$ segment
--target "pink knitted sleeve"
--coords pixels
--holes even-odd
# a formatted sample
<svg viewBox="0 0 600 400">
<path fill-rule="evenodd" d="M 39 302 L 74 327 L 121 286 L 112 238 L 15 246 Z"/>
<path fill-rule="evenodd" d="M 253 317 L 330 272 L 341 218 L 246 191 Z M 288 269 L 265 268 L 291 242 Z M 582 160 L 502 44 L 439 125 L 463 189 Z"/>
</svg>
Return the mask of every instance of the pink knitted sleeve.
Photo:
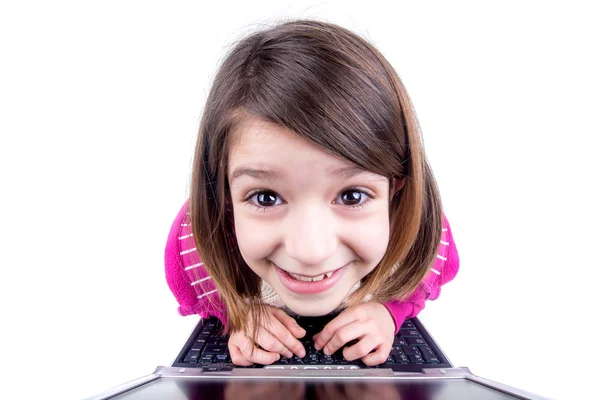
<svg viewBox="0 0 600 400">
<path fill-rule="evenodd" d="M 165 250 L 165 272 L 168 285 L 179 304 L 178 311 L 183 316 L 197 314 L 205 318 L 209 316 L 216 316 L 224 323 L 226 323 L 226 315 L 225 308 L 219 298 L 217 290 L 212 279 L 203 267 L 202 263 L 196 250 L 188 212 L 188 201 L 186 201 L 179 212 L 173 223 L 169 233 Z"/>
<path fill-rule="evenodd" d="M 439 247 L 436 261 L 426 277 L 409 298 L 404 301 L 391 301 L 384 304 L 387 307 L 395 321 L 397 333 L 405 319 L 415 317 L 424 308 L 426 300 L 434 300 L 439 297 L 442 285 L 452 280 L 457 274 L 459 267 L 459 258 L 448 221 L 444 215 L 442 236 Z"/>
</svg>

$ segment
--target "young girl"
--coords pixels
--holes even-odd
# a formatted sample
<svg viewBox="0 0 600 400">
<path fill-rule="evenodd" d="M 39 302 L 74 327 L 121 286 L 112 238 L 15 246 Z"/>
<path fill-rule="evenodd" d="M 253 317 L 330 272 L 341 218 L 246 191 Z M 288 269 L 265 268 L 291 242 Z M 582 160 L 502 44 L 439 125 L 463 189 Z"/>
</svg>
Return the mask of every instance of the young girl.
<svg viewBox="0 0 600 400">
<path fill-rule="evenodd" d="M 305 350 L 299 339 L 306 334 L 290 315 L 317 316 L 342 311 L 319 333 L 313 337 L 315 349 L 331 354 L 353 340 L 342 352 L 347 360 L 361 359 L 366 365 L 382 364 L 390 353 L 394 337 L 405 319 L 418 315 L 426 299 L 437 299 L 442 285 L 455 277 L 459 262 L 448 222 L 444 216 L 438 190 L 423 150 L 418 123 L 407 92 L 393 68 L 373 46 L 349 31 L 333 24 L 304 20 L 283 23 L 243 39 L 229 53 L 217 73 L 203 113 L 195 154 L 190 200 L 183 205 L 172 226 L 165 253 L 167 282 L 179 303 L 180 315 L 217 316 L 231 332 L 228 345 L 233 363 L 240 365 L 271 364 L 281 357 L 305 356 Z"/>
</svg>

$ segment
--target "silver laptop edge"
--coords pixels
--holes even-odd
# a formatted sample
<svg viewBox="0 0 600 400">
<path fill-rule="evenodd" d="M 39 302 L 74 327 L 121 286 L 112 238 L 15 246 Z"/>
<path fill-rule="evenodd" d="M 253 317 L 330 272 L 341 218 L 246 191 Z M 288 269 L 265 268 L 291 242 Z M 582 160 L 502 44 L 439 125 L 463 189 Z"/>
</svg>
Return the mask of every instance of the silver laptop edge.
<svg viewBox="0 0 600 400">
<path fill-rule="evenodd" d="M 430 380 L 465 379 L 501 392 L 524 399 L 539 400 L 550 400 L 532 393 L 490 380 L 473 375 L 468 368 L 424 368 L 422 373 L 396 373 L 389 369 L 367 369 L 336 371 L 308 370 L 238 369 L 228 373 L 216 372 L 203 372 L 202 368 L 157 367 L 154 373 L 127 383 L 117 386 L 98 395 L 91 397 L 85 400 L 104 400 L 131 390 L 158 379 L 236 380 L 247 380 L 252 379 L 261 380 L 280 379 L 285 378 L 316 381 L 323 380 L 348 380 L 352 381 L 361 380 L 389 380 L 393 381 L 412 380 Z"/>
</svg>

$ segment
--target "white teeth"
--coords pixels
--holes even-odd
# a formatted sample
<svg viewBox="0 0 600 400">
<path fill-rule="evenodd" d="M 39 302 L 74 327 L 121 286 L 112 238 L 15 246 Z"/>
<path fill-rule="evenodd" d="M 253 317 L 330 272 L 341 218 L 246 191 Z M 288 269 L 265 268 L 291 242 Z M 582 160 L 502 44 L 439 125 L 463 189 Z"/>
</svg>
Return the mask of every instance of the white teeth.
<svg viewBox="0 0 600 400">
<path fill-rule="evenodd" d="M 313 278 L 309 277 L 307 277 L 291 273 L 289 274 L 297 280 L 305 281 L 307 282 L 311 282 Z"/>
<path fill-rule="evenodd" d="M 326 277 L 330 277 L 332 274 L 332 272 L 328 272 L 330 273 L 320 275 L 315 277 L 308 277 L 295 274 L 291 273 L 289 273 L 291 276 L 297 280 L 299 280 L 307 282 L 315 282 L 320 281 Z"/>
</svg>

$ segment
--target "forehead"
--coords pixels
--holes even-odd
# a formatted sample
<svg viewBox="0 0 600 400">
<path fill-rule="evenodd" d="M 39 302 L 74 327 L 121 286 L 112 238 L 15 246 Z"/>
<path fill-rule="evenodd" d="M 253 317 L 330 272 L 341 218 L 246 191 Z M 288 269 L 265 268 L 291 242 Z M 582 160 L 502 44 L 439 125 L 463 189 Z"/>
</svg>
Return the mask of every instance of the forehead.
<svg viewBox="0 0 600 400">
<path fill-rule="evenodd" d="M 232 134 L 228 157 L 230 172 L 242 163 L 255 162 L 276 164 L 280 162 L 286 164 L 302 163 L 300 164 L 318 163 L 321 168 L 330 168 L 349 167 L 353 164 L 329 153 L 291 131 L 278 125 L 253 117 L 245 117 Z"/>
<path fill-rule="evenodd" d="M 283 127 L 255 118 L 247 118 L 233 134 L 228 156 L 228 178 L 231 183 L 244 176 L 262 180 L 275 181 L 292 181 L 299 186 L 314 186 L 320 182 L 314 177 L 324 178 L 328 181 L 333 180 L 345 180 L 356 176 L 360 176 L 371 181 L 387 182 L 387 178 L 367 171 L 352 163 L 326 151 L 289 130 Z"/>
</svg>

